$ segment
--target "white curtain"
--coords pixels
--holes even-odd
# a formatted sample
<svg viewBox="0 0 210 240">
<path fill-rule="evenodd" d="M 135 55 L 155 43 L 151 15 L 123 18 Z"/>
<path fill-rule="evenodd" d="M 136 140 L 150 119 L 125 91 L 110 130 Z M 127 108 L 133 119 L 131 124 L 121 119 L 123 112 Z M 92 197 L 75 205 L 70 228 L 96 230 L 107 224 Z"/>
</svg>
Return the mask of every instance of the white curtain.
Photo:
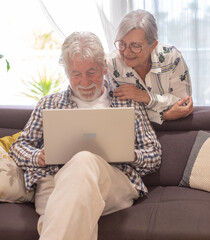
<svg viewBox="0 0 210 240">
<path fill-rule="evenodd" d="M 156 18 L 159 31 L 159 43 L 175 45 L 181 51 L 190 70 L 192 82 L 194 105 L 210 105 L 210 78 L 209 74 L 210 68 L 210 1 L 202 0 L 178 0 L 174 1 L 162 0 L 85 0 L 69 1 L 63 0 L 55 1 L 39 0 L 46 15 L 59 33 L 65 36 L 69 34 L 73 31 L 91 31 L 97 34 L 102 41 L 107 52 L 113 50 L 114 46 L 115 31 L 122 17 L 127 13 L 138 8 L 150 11 Z"/>
</svg>

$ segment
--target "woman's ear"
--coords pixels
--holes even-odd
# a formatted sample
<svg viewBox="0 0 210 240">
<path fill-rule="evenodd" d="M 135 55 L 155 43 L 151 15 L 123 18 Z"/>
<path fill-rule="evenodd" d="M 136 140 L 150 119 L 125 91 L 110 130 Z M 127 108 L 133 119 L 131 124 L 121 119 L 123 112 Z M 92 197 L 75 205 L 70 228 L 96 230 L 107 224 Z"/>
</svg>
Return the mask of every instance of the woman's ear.
<svg viewBox="0 0 210 240">
<path fill-rule="evenodd" d="M 150 52 L 151 54 L 154 49 L 158 44 L 158 40 L 155 40 L 152 45 L 150 49 Z"/>
<path fill-rule="evenodd" d="M 104 59 L 104 75 L 108 74 L 107 73 L 108 68 L 107 63 L 106 59 L 105 61 Z"/>
</svg>

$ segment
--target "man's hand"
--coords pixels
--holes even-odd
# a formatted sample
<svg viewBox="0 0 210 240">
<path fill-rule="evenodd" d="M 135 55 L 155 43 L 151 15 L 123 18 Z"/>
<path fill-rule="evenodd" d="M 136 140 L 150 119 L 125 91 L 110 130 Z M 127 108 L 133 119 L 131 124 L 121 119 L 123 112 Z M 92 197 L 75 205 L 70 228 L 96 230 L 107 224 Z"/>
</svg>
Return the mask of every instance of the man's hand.
<svg viewBox="0 0 210 240">
<path fill-rule="evenodd" d="M 114 96 L 115 96 L 120 100 L 132 99 L 133 100 L 137 102 L 140 102 L 148 104 L 150 101 L 150 97 L 147 92 L 136 87 L 135 85 L 131 84 L 124 84 L 120 86 L 114 91 Z"/>
<path fill-rule="evenodd" d="M 45 167 L 46 165 L 45 160 L 45 156 L 44 147 L 41 151 L 40 155 L 39 156 L 38 162 L 41 167 Z"/>
<path fill-rule="evenodd" d="M 192 97 L 185 97 L 187 98 L 183 98 L 178 101 L 167 111 L 163 113 L 163 119 L 166 120 L 174 120 L 187 117 L 189 115 L 193 112 L 193 104 Z M 184 105 L 185 104 L 187 105 Z"/>
</svg>

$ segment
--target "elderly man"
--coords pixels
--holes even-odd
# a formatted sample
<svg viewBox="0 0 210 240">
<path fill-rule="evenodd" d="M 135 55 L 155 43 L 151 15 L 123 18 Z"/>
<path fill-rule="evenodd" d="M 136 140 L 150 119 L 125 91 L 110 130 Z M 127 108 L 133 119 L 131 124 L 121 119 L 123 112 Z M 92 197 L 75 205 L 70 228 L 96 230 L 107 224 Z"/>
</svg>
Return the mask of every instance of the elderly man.
<svg viewBox="0 0 210 240">
<path fill-rule="evenodd" d="M 25 176 L 25 183 L 28 190 L 36 189 L 35 198 L 35 204 L 36 210 L 40 217 L 38 223 L 38 231 L 40 235 L 40 240 L 72 240 L 97 239 L 97 231 L 98 221 L 101 215 L 107 214 L 132 206 L 134 200 L 147 194 L 147 190 L 141 178 L 144 175 L 155 171 L 160 166 L 161 156 L 161 147 L 151 126 L 144 109 L 143 105 L 132 100 L 119 101 L 112 93 L 111 85 L 104 81 L 104 76 L 107 72 L 107 68 L 104 51 L 100 41 L 95 34 L 88 32 L 74 32 L 63 43 L 60 61 L 63 65 L 70 82 L 70 85 L 66 91 L 57 93 L 47 96 L 40 100 L 33 112 L 20 137 L 10 149 L 10 154 L 17 164 L 24 170 Z M 135 107 L 135 158 L 130 164 L 110 164 L 99 156 L 87 151 L 80 152 L 73 156 L 64 166 L 50 165 L 45 165 L 45 158 L 43 142 L 42 109 L 65 109 L 82 108 Z"/>
</svg>

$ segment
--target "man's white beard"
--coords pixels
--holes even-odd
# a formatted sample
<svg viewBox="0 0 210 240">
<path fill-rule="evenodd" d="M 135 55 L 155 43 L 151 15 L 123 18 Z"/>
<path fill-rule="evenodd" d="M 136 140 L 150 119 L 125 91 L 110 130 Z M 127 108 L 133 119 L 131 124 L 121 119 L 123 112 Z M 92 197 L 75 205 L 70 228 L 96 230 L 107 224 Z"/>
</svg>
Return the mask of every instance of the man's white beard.
<svg viewBox="0 0 210 240">
<path fill-rule="evenodd" d="M 95 100 L 96 99 L 101 96 L 102 90 L 101 86 L 99 87 L 95 86 L 97 85 L 93 83 L 89 86 L 88 87 L 84 87 L 79 85 L 77 86 L 75 92 L 74 90 L 74 95 L 78 98 L 84 101 L 90 102 Z"/>
</svg>

